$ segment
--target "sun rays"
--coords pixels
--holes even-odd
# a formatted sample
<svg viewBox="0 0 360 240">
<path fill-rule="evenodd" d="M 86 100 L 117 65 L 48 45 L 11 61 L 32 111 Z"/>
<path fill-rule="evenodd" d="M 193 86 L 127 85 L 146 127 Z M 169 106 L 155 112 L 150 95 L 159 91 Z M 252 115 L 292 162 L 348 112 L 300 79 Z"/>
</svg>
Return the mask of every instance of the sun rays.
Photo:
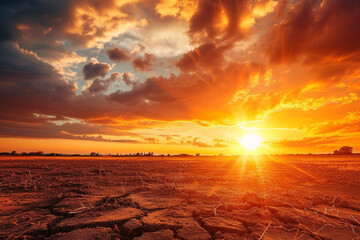
<svg viewBox="0 0 360 240">
<path fill-rule="evenodd" d="M 251 150 L 249 151 L 255 150 L 259 148 L 263 140 L 257 133 L 250 133 L 246 135 L 239 141 L 242 146 L 247 150 Z"/>
</svg>

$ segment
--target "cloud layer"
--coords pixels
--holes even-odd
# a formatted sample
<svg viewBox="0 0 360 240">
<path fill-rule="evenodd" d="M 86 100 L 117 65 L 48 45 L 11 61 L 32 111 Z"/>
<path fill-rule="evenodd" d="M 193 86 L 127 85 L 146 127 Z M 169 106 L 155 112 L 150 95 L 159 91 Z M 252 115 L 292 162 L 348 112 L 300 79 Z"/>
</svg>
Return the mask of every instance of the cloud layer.
<svg viewBox="0 0 360 240">
<path fill-rule="evenodd" d="M 277 131 L 300 131 L 298 135 L 278 140 L 275 136 L 271 141 L 280 148 L 291 148 L 298 146 L 307 149 L 312 145 L 347 144 L 359 132 L 357 108 L 360 102 L 360 30 L 357 24 L 360 20 L 360 2 L 355 0 L 301 1 L 248 0 L 146 1 L 114 1 L 63 1 L 59 2 L 31 0 L 17 3 L 2 1 L 0 13 L 0 137 L 57 138 L 107 142 L 180 145 L 201 149 L 228 148 L 235 144 L 238 137 L 227 133 L 216 137 L 202 129 L 231 128 L 238 125 L 244 132 L 249 124 L 254 128 L 272 132 L 277 136 Z M 188 133 L 174 137 L 184 122 L 189 124 Z M 124 122 L 132 128 L 124 130 Z M 164 134 L 165 125 L 169 132 Z M 354 141 L 360 144 L 360 138 Z"/>
</svg>

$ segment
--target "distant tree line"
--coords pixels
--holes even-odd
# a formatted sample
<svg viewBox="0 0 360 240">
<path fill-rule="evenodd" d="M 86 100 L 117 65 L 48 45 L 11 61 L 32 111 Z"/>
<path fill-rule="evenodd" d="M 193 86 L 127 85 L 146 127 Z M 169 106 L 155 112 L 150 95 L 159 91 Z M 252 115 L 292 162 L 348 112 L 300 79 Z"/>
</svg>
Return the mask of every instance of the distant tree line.
<svg viewBox="0 0 360 240">
<path fill-rule="evenodd" d="M 149 153 L 142 152 L 123 154 L 118 154 L 120 153 L 114 154 L 102 155 L 97 152 L 92 152 L 89 154 L 73 154 L 53 153 L 46 153 L 46 154 L 41 151 L 31 152 L 25 152 L 17 153 L 16 151 L 13 151 L 9 152 L 0 152 L 0 155 L 25 156 L 104 156 L 133 157 L 152 156 L 163 157 L 167 156 L 168 157 L 185 157 L 200 156 L 200 154 L 198 153 L 194 155 L 182 153 L 178 154 L 170 155 L 172 154 L 166 154 L 154 155 L 154 152 L 147 152 Z"/>
</svg>

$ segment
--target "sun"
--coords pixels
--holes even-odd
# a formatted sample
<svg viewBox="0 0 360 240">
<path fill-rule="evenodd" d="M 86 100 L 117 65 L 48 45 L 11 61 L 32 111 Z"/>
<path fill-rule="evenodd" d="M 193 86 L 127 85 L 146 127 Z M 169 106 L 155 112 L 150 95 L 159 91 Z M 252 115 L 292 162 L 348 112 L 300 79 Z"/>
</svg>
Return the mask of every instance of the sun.
<svg viewBox="0 0 360 240">
<path fill-rule="evenodd" d="M 250 133 L 246 135 L 239 141 L 240 143 L 245 149 L 250 150 L 255 150 L 260 146 L 262 142 L 262 138 L 256 133 Z"/>
</svg>

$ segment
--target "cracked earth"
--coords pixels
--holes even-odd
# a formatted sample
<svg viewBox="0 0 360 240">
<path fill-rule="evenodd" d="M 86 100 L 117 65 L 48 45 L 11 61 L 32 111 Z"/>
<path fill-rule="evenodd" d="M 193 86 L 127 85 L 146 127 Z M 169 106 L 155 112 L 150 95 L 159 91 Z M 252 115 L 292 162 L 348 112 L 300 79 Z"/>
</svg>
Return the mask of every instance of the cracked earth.
<svg viewBox="0 0 360 240">
<path fill-rule="evenodd" d="M 275 157 L 240 158 L 234 157 L 161 158 L 157 157 L 139 158 L 91 157 L 0 157 L 0 239 L 55 239 L 59 240 L 72 239 L 117 239 L 158 240 L 176 239 L 191 240 L 224 239 L 360 239 L 360 157 L 332 156 L 279 156 Z"/>
</svg>

